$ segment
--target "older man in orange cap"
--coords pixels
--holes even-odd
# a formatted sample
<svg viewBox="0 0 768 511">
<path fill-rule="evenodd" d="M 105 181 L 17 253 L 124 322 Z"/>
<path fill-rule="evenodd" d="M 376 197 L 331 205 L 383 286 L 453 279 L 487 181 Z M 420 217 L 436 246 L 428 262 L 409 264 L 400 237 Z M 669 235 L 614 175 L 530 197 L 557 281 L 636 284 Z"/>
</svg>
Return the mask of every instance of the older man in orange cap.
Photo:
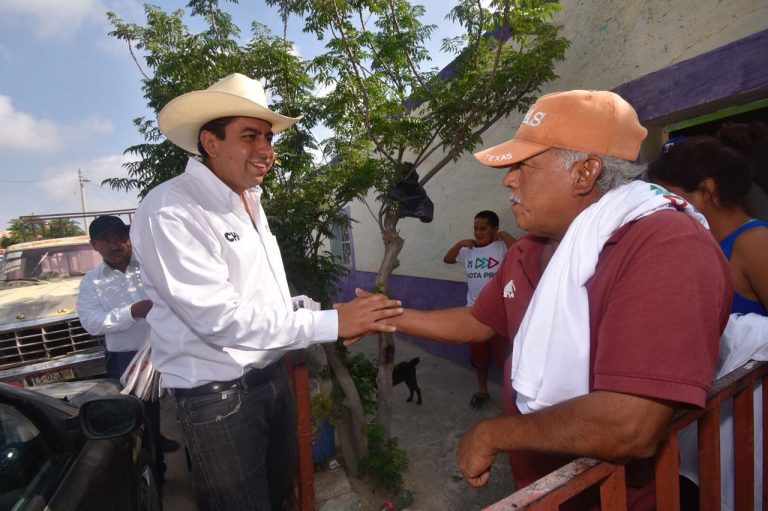
<svg viewBox="0 0 768 511">
<path fill-rule="evenodd" d="M 141 268 L 144 287 L 154 306 L 146 318 L 151 328 L 152 363 L 161 374 L 161 387 L 170 388 L 177 401 L 177 412 L 191 460 L 193 486 L 200 508 L 222 510 L 280 510 L 291 491 L 296 469 L 296 418 L 294 401 L 281 358 L 287 351 L 372 331 L 389 331 L 393 328 L 376 321 L 401 312 L 398 301 L 379 296 L 362 298 L 328 311 L 294 310 L 279 249 L 260 202 L 262 181 L 274 163 L 273 135 L 299 121 L 268 109 L 264 90 L 259 82 L 240 74 L 231 74 L 204 90 L 187 93 L 169 102 L 158 115 L 159 128 L 172 143 L 201 158 L 190 157 L 183 174 L 156 187 L 140 202 L 130 235 Z"/>
<path fill-rule="evenodd" d="M 704 218 L 680 198 L 638 179 L 644 168 L 634 163 L 646 134 L 632 106 L 613 92 L 576 90 L 545 95 L 532 106 L 513 139 L 475 154 L 482 164 L 507 170 L 502 184 L 508 189 L 516 223 L 529 233 L 510 248 L 496 277 L 484 287 L 473 307 L 425 311 L 406 309 L 403 314 L 386 321 L 402 332 L 450 342 L 482 341 L 498 334 L 514 340 L 505 378 L 505 416 L 481 421 L 465 434 L 458 446 L 457 460 L 465 478 L 473 487 L 487 484 L 490 466 L 498 453 L 508 451 L 516 484 L 523 487 L 578 455 L 611 459 L 644 458 L 652 456 L 677 406 L 702 406 L 711 383 L 718 352 L 718 341 L 728 318 L 732 289 L 728 265 L 707 230 Z M 631 508 L 654 508 L 654 496 L 649 481 L 635 478 L 632 463 L 628 480 L 638 484 L 627 491 Z M 595 503 L 591 494 L 571 506 L 582 510 Z"/>
</svg>

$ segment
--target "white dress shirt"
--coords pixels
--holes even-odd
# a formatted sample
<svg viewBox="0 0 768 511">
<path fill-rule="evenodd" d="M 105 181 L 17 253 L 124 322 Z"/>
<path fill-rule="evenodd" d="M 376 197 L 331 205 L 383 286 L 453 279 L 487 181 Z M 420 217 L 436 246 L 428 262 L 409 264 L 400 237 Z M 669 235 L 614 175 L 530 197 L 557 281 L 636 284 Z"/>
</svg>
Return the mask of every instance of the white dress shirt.
<svg viewBox="0 0 768 511">
<path fill-rule="evenodd" d="M 124 274 L 103 262 L 84 276 L 81 281 L 77 302 L 77 309 L 81 324 L 91 335 L 105 335 L 107 351 L 118 352 L 137 351 L 149 337 L 149 326 L 143 318 L 135 319 L 131 313 L 131 304 L 147 299 L 143 290 L 137 261 L 132 257 Z"/>
<path fill-rule="evenodd" d="M 338 320 L 336 311 L 293 310 L 280 252 L 260 203 L 261 187 L 256 187 L 244 193 L 252 218 L 247 213 L 240 198 L 199 161 L 190 158 L 184 173 L 158 186 L 149 193 L 139 205 L 132 225 L 131 236 L 134 252 L 140 263 L 144 287 L 154 305 L 147 318 L 151 328 L 152 365 L 161 372 L 161 387 L 191 388 L 213 381 L 226 381 L 240 377 L 248 367 L 264 367 L 277 360 L 289 349 L 303 348 L 313 343 L 335 340 L 338 336 Z"/>
</svg>

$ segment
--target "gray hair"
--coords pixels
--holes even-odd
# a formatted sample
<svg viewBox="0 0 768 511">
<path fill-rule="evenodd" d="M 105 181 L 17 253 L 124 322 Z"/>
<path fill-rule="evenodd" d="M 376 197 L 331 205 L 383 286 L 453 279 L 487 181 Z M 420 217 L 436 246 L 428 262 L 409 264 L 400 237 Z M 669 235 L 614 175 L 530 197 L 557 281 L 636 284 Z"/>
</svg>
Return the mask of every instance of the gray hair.
<svg viewBox="0 0 768 511">
<path fill-rule="evenodd" d="M 646 166 L 615 157 L 603 156 L 603 170 L 597 181 L 596 186 L 603 191 L 606 192 L 640 178 L 644 173 Z M 557 148 L 553 148 L 554 155 L 560 158 L 563 163 L 563 169 L 569 169 L 575 162 L 587 159 L 591 153 L 570 150 Z"/>
</svg>

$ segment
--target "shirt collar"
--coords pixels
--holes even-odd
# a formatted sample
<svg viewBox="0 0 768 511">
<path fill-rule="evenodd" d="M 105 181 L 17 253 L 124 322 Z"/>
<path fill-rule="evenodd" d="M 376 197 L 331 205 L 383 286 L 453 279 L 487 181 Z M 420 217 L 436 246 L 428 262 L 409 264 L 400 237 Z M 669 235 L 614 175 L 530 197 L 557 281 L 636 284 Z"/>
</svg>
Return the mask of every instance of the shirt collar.
<svg viewBox="0 0 768 511">
<path fill-rule="evenodd" d="M 547 239 L 526 234 L 520 241 L 512 245 L 511 249 L 517 250 L 520 253 L 519 258 L 521 262 L 521 266 L 524 274 L 534 288 L 537 286 L 542 275 L 541 266 L 541 259 L 543 250 L 547 243 Z"/>
<path fill-rule="evenodd" d="M 203 164 L 199 159 L 189 157 L 185 171 L 196 179 L 202 182 L 203 186 L 212 192 L 211 197 L 222 204 L 231 208 L 233 204 L 240 204 L 240 198 L 237 194 L 215 175 L 212 170 Z M 258 185 L 244 192 L 248 195 L 253 194 L 256 201 L 259 200 L 262 193 L 262 188 Z"/>
<path fill-rule="evenodd" d="M 112 280 L 116 277 L 118 273 L 124 273 L 110 266 L 109 264 L 102 260 L 100 269 L 102 277 L 107 280 Z M 135 257 L 135 255 L 132 251 L 131 258 L 124 274 L 129 275 L 130 273 L 139 271 L 138 262 Z"/>
</svg>

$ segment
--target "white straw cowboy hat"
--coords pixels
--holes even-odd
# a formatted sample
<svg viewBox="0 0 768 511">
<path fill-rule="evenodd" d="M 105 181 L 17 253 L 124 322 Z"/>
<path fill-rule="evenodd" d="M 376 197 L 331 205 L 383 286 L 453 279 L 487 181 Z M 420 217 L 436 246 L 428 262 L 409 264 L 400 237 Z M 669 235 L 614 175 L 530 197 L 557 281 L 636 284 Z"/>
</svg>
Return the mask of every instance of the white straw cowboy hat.
<svg viewBox="0 0 768 511">
<path fill-rule="evenodd" d="M 186 93 L 170 101 L 158 114 L 158 124 L 161 131 L 171 142 L 190 153 L 199 154 L 197 146 L 200 128 L 208 122 L 219 118 L 232 116 L 257 118 L 270 123 L 274 134 L 291 126 L 303 117 L 292 118 L 275 113 L 267 108 L 266 95 L 261 83 L 237 72 L 221 79 L 206 89 Z"/>
</svg>

